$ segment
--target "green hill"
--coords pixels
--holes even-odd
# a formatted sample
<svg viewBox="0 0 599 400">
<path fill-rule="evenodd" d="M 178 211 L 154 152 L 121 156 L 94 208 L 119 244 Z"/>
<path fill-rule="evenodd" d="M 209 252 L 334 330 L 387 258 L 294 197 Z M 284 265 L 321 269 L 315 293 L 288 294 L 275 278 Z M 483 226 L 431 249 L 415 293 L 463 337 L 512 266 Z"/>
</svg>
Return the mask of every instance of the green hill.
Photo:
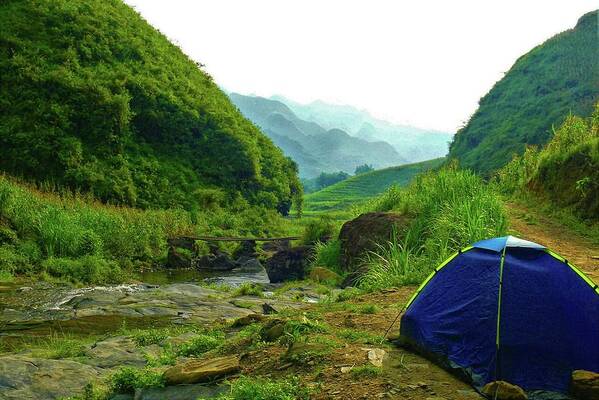
<svg viewBox="0 0 599 400">
<path fill-rule="evenodd" d="M 307 214 L 314 213 L 320 213 L 326 211 L 341 210 L 368 199 L 381 193 L 394 184 L 403 186 L 409 183 L 413 177 L 419 173 L 438 167 L 445 161 L 445 157 L 413 164 L 392 167 L 357 175 L 336 184 L 327 187 L 319 191 L 306 195 L 304 202 L 304 209 Z"/>
<path fill-rule="evenodd" d="M 200 67 L 120 0 L 7 0 L 0 3 L 0 170 L 28 180 L 90 193 L 104 202 L 147 208 L 200 207 L 206 196 L 222 198 L 223 203 L 249 203 L 287 211 L 293 195 L 301 190 L 295 165 L 255 126 L 243 117 L 225 95 Z"/>
<path fill-rule="evenodd" d="M 580 115 L 589 115 L 599 94 L 599 42 L 597 38 L 597 11 L 593 11 L 580 18 L 575 28 L 558 34 L 519 58 L 509 71 L 479 102 L 479 107 L 466 126 L 459 130 L 450 148 L 450 157 L 459 159 L 461 166 L 473 169 L 487 175 L 509 162 L 514 154 L 522 154 L 526 144 L 542 145 L 550 139 L 552 126 L 559 126 L 569 113 Z"/>
</svg>

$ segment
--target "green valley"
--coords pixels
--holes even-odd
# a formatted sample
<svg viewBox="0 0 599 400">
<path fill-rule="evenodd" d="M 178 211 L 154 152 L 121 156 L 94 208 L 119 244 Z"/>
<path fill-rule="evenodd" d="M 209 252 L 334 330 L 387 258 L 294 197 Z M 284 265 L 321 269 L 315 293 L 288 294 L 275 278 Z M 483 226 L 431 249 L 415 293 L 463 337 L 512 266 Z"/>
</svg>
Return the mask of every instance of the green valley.
<svg viewBox="0 0 599 400">
<path fill-rule="evenodd" d="M 361 203 L 384 192 L 393 185 L 404 186 L 410 182 L 417 174 L 440 167 L 445 162 L 443 158 L 433 160 L 383 169 L 357 175 L 316 192 L 305 195 L 304 212 L 307 215 L 312 215 L 344 210 Z"/>
</svg>

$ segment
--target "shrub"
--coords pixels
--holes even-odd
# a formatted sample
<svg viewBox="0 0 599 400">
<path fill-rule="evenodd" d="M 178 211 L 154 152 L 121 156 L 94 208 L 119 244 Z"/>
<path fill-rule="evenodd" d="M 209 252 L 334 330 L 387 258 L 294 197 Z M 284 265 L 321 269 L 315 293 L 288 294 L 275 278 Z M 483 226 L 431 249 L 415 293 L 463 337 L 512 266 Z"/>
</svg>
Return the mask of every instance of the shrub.
<svg viewBox="0 0 599 400">
<path fill-rule="evenodd" d="M 160 387 L 164 386 L 164 379 L 162 374 L 149 369 L 141 369 L 130 367 L 122 367 L 110 377 L 110 386 L 113 392 L 118 393 L 134 393 L 136 388 Z"/>
<path fill-rule="evenodd" d="M 302 242 L 305 244 L 314 244 L 320 242 L 325 242 L 333 237 L 336 232 L 336 226 L 335 221 L 331 218 L 327 216 L 323 216 L 309 222 L 306 226 L 302 238 Z"/>
<path fill-rule="evenodd" d="M 261 285 L 253 283 L 246 282 L 241 285 L 233 292 L 233 296 L 252 296 L 263 297 L 263 289 Z"/>
<path fill-rule="evenodd" d="M 186 356 L 198 356 L 202 354 L 211 350 L 215 350 L 224 343 L 224 334 L 221 332 L 215 332 L 208 334 L 201 334 L 190 341 L 180 345 L 177 352 L 179 355 Z"/>
</svg>

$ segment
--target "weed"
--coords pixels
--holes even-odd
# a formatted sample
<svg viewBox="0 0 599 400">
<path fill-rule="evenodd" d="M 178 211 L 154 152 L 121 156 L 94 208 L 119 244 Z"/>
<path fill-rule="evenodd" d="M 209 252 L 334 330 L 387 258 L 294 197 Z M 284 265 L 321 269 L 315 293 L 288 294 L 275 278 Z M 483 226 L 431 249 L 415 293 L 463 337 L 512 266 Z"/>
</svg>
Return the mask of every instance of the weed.
<svg viewBox="0 0 599 400">
<path fill-rule="evenodd" d="M 118 393 L 134 393 L 137 388 L 160 387 L 164 386 L 164 379 L 162 374 L 147 368 L 145 369 L 141 369 L 130 367 L 122 367 L 110 377 L 110 386 L 113 392 Z"/>
<path fill-rule="evenodd" d="M 342 329 L 335 333 L 338 337 L 354 343 L 371 344 L 381 345 L 384 341 L 384 337 L 381 335 L 376 335 L 366 331 L 362 331 L 348 328 L 349 329 Z"/>
<path fill-rule="evenodd" d="M 241 285 L 233 292 L 233 296 L 237 297 L 242 296 L 251 296 L 264 297 L 263 290 L 261 285 L 254 283 L 246 282 Z"/>
<path fill-rule="evenodd" d="M 354 378 L 370 378 L 378 376 L 382 373 L 382 368 L 371 365 L 361 365 L 363 366 L 358 366 L 351 369 L 351 373 Z"/>
<path fill-rule="evenodd" d="M 309 390 L 300 384 L 299 379 L 295 378 L 284 380 L 273 380 L 265 378 L 252 378 L 242 376 L 231 383 L 231 388 L 230 393 L 222 394 L 215 399 L 220 400 L 307 400 L 310 394 Z"/>
</svg>

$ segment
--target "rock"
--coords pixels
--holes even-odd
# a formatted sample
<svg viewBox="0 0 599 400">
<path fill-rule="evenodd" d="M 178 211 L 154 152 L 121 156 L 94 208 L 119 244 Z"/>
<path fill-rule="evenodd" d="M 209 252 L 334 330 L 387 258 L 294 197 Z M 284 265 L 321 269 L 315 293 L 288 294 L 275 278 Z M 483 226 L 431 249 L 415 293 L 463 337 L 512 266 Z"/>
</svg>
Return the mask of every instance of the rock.
<svg viewBox="0 0 599 400">
<path fill-rule="evenodd" d="M 137 389 L 136 391 L 134 400 L 189 400 L 209 398 L 214 398 L 223 393 L 230 391 L 229 386 L 208 386 L 204 384 L 197 384 L 193 385 L 183 385 L 169 386 L 161 388 L 155 388 Z"/>
<path fill-rule="evenodd" d="M 262 328 L 260 336 L 264 341 L 269 342 L 273 342 L 279 339 L 285 332 L 285 322 L 281 320 L 273 320 L 268 323 Z"/>
<path fill-rule="evenodd" d="M 326 268 L 322 267 L 315 267 L 310 270 L 309 277 L 312 280 L 318 282 L 340 282 L 341 278 L 338 274 Z"/>
<path fill-rule="evenodd" d="M 232 325 L 234 327 L 241 327 L 264 321 L 267 317 L 263 315 L 253 313 L 255 314 L 250 314 L 243 317 L 241 317 L 235 320 Z"/>
<path fill-rule="evenodd" d="M 271 282 L 274 283 L 282 282 L 292 280 L 300 280 L 305 278 L 307 269 L 309 265 L 311 257 L 313 256 L 313 247 L 309 246 L 299 246 L 297 247 L 281 250 L 274 254 L 266 263 L 266 271 Z"/>
<path fill-rule="evenodd" d="M 85 363 L 102 368 L 110 368 L 118 366 L 125 365 L 141 367 L 146 364 L 146 360 L 141 351 L 130 338 L 123 336 L 117 336 L 96 343 L 86 352 L 86 356 L 92 358 Z"/>
<path fill-rule="evenodd" d="M 289 249 L 290 247 L 290 241 L 288 240 L 278 240 L 280 241 L 275 241 L 265 242 L 262 246 L 262 251 L 263 251 L 267 253 L 275 253 L 279 251 Z"/>
<path fill-rule="evenodd" d="M 236 271 L 243 272 L 261 272 L 265 270 L 263 266 L 258 259 L 252 258 L 243 262 L 236 270 Z M 239 264 L 239 260 L 237 263 Z"/>
<path fill-rule="evenodd" d="M 21 287 L 17 290 L 20 292 L 26 292 L 34 290 L 32 289 L 34 288 L 27 286 L 23 286 L 25 287 Z"/>
<path fill-rule="evenodd" d="M 491 382 L 485 385 L 482 390 L 483 394 L 493 399 L 500 400 L 527 400 L 528 398 L 526 394 L 523 389 L 518 386 L 509 383 L 504 381 L 494 381 L 496 382 Z"/>
<path fill-rule="evenodd" d="M 240 368 L 238 355 L 221 357 L 205 360 L 193 360 L 171 367 L 165 371 L 164 376 L 167 385 L 189 384 L 196 383 L 206 382 L 238 372 Z"/>
<path fill-rule="evenodd" d="M 375 348 L 373 349 L 361 349 L 367 351 L 367 358 L 369 362 L 373 365 L 377 367 L 382 367 L 383 365 L 383 361 L 387 356 L 386 350 Z"/>
<path fill-rule="evenodd" d="M 196 268 L 201 270 L 224 271 L 229 271 L 234 269 L 238 265 L 224 253 L 221 253 L 217 255 L 212 254 L 199 257 L 193 263 Z"/>
<path fill-rule="evenodd" d="M 170 246 L 168 250 L 166 267 L 174 269 L 181 269 L 190 268 L 192 264 L 191 259 L 185 255 L 177 251 L 175 247 Z"/>
<path fill-rule="evenodd" d="M 598 373 L 582 370 L 573 370 L 570 391 L 575 398 L 582 400 L 599 400 L 599 375 Z"/>
<path fill-rule="evenodd" d="M 166 339 L 166 343 L 172 346 L 178 346 L 184 343 L 190 342 L 191 341 L 201 335 L 197 334 L 199 333 L 191 332 L 186 332 L 186 333 Z"/>
<path fill-rule="evenodd" d="M 395 213 L 377 212 L 363 214 L 356 218 L 345 223 L 342 227 L 339 235 L 339 239 L 341 243 L 341 267 L 348 271 L 352 271 L 360 266 L 360 261 L 368 251 L 373 251 L 377 249 L 377 245 L 383 245 L 389 241 L 395 228 L 398 238 L 401 238 L 410 221 L 408 217 Z"/>
<path fill-rule="evenodd" d="M 354 367 L 349 366 L 348 366 L 341 367 L 341 373 L 345 374 L 350 372 L 353 368 Z"/>
<path fill-rule="evenodd" d="M 258 255 L 256 247 L 256 242 L 252 240 L 247 240 L 241 242 L 239 246 L 233 254 L 234 258 L 247 257 L 252 258 L 256 258 Z"/>
<path fill-rule="evenodd" d="M 0 357 L 0 398 L 4 400 L 48 400 L 82 394 L 86 385 L 92 381 L 99 381 L 102 377 L 102 372 L 94 367 L 69 360 L 53 360 L 33 358 L 15 355 Z"/>
<path fill-rule="evenodd" d="M 276 309 L 271 305 L 267 303 L 264 303 L 262 304 L 263 314 L 268 315 L 277 314 L 278 312 L 278 310 Z"/>
</svg>

